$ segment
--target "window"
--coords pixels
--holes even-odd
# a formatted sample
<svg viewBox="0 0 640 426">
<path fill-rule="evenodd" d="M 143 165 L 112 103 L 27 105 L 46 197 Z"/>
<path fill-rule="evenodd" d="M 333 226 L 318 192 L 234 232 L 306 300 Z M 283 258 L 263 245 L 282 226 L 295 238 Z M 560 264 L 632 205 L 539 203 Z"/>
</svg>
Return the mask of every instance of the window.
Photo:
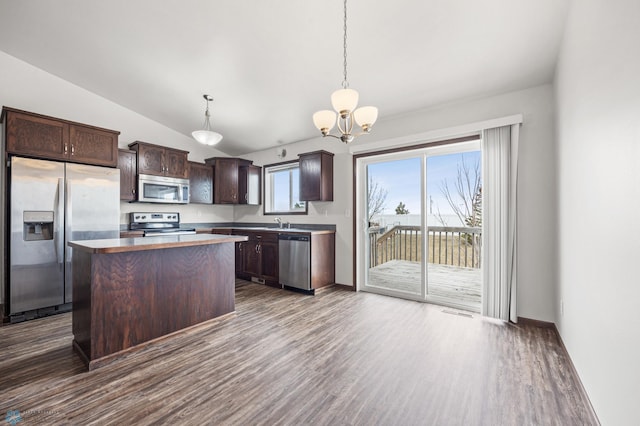
<svg viewBox="0 0 640 426">
<path fill-rule="evenodd" d="M 307 202 L 299 200 L 299 161 L 264 166 L 264 172 L 265 176 L 264 183 L 264 190 L 265 202 L 264 204 L 265 214 L 307 214 Z"/>
</svg>

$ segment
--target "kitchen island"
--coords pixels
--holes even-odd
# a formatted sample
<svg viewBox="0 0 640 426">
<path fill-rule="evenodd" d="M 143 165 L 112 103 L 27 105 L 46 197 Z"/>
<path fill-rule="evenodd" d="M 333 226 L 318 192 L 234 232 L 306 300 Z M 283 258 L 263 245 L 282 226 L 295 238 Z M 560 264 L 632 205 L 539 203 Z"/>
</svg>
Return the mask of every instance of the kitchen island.
<svg viewBox="0 0 640 426">
<path fill-rule="evenodd" d="M 207 235 L 202 234 L 155 237 L 112 239 L 68 242 L 73 249 L 73 296 L 72 329 L 74 337 L 73 345 L 90 370 L 107 363 L 149 342 L 228 314 L 235 311 L 235 242 L 248 240 L 243 236 Z"/>
</svg>

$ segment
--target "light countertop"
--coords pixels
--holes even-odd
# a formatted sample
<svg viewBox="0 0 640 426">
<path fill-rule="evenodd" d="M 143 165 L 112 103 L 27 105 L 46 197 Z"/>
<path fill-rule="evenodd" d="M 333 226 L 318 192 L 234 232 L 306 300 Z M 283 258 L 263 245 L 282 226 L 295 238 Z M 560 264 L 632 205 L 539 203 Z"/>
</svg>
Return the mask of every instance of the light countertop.
<svg viewBox="0 0 640 426">
<path fill-rule="evenodd" d="M 191 235 L 181 235 L 135 238 L 125 238 L 73 241 L 68 242 L 69 247 L 87 252 L 104 254 L 151 250 L 184 247 L 248 241 L 246 236 L 225 235 L 213 234 L 193 234 Z"/>
</svg>

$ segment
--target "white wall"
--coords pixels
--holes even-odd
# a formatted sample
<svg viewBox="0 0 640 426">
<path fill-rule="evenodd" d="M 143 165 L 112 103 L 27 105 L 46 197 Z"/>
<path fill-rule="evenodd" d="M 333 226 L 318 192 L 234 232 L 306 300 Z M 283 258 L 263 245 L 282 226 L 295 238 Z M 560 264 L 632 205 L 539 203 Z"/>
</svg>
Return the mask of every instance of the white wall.
<svg viewBox="0 0 640 426">
<path fill-rule="evenodd" d="M 353 144 L 364 144 L 392 139 L 401 136 L 422 133 L 522 113 L 524 118 L 521 134 L 519 168 L 519 199 L 518 218 L 519 222 L 518 305 L 519 316 L 555 322 L 555 290 L 556 262 L 555 231 L 556 215 L 554 137 L 554 109 L 552 86 L 546 85 L 521 91 L 446 105 L 440 107 L 382 120 L 376 124 L 372 134 L 359 139 Z M 288 153 L 284 160 L 295 159 L 299 153 L 323 149 L 334 153 L 334 202 L 310 203 L 309 216 L 286 216 L 293 223 L 328 223 L 337 225 L 336 281 L 340 283 L 353 286 L 352 185 L 352 156 L 348 151 L 348 147 L 337 140 L 319 138 L 285 146 Z M 235 208 L 235 220 L 271 222 L 273 217 L 262 215 L 262 208 L 239 206 Z M 244 156 L 261 165 L 279 162 L 274 148 Z"/>
<path fill-rule="evenodd" d="M 638 163 L 640 155 L 640 2 L 636 0 L 582 0 L 572 2 L 556 76 L 559 200 L 558 204 L 559 244 L 558 298 L 562 301 L 564 314 L 559 310 L 557 323 L 560 333 L 602 424 L 607 425 L 640 425 L 640 368 L 638 364 L 640 357 L 640 279 L 637 269 L 640 253 L 640 181 Z"/>
</svg>

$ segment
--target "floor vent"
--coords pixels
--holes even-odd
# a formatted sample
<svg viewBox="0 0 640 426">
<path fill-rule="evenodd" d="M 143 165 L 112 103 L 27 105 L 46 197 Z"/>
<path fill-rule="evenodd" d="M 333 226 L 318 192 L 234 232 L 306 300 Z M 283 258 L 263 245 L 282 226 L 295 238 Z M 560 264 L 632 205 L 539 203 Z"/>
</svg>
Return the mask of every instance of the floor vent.
<svg viewBox="0 0 640 426">
<path fill-rule="evenodd" d="M 446 310 L 442 310 L 442 312 L 449 314 L 466 317 L 471 318 L 473 318 L 473 315 L 469 313 L 450 310 L 444 309 Z"/>
</svg>

